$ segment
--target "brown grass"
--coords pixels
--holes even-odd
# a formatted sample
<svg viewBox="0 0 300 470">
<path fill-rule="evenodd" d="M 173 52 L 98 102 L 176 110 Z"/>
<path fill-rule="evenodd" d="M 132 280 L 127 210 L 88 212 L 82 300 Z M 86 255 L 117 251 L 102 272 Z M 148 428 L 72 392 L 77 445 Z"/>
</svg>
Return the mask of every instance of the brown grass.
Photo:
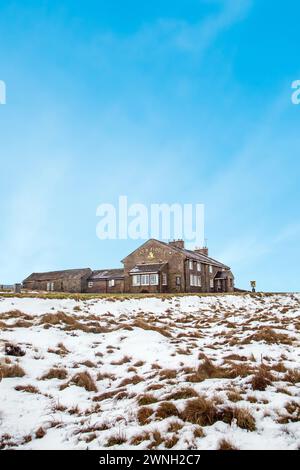
<svg viewBox="0 0 300 470">
<path fill-rule="evenodd" d="M 261 366 L 255 375 L 251 378 L 251 383 L 253 390 L 264 391 L 266 390 L 267 386 L 271 385 L 272 381 L 274 378 L 270 372 L 263 366 Z"/>
<path fill-rule="evenodd" d="M 282 333 L 278 333 L 269 327 L 260 327 L 259 330 L 242 341 L 241 344 L 247 344 L 253 341 L 258 342 L 263 341 L 268 344 L 282 344 L 291 345 L 293 342 L 295 338 L 291 338 L 289 335 Z"/>
<path fill-rule="evenodd" d="M 153 395 L 149 394 L 145 394 L 138 397 L 138 404 L 141 406 L 152 404 L 157 402 L 157 400 Z"/>
<path fill-rule="evenodd" d="M 21 377 L 25 376 L 25 372 L 24 369 L 17 364 L 13 364 L 15 365 L 1 365 L 0 368 L 0 378 L 6 378 Z"/>
<path fill-rule="evenodd" d="M 150 330 L 155 331 L 166 337 L 171 337 L 171 335 L 169 331 L 168 331 L 166 327 L 157 327 L 144 321 L 140 319 L 136 319 L 132 324 L 132 326 L 133 326 L 144 329 L 145 330 Z"/>
<path fill-rule="evenodd" d="M 176 406 L 171 402 L 164 402 L 160 404 L 156 411 L 156 418 L 163 419 L 165 419 L 172 416 L 179 416 L 179 412 Z"/>
<path fill-rule="evenodd" d="M 152 433 L 152 442 L 149 444 L 148 449 L 151 449 L 156 448 L 163 443 L 163 438 L 161 434 L 158 430 L 154 430 Z"/>
<path fill-rule="evenodd" d="M 242 400 L 242 397 L 239 391 L 234 389 L 230 390 L 229 390 L 227 394 L 229 400 L 233 402 L 237 402 Z"/>
<path fill-rule="evenodd" d="M 218 419 L 218 414 L 217 409 L 213 401 L 208 399 L 203 396 L 199 396 L 198 398 L 188 401 L 181 415 L 182 419 L 201 426 L 208 426 L 214 424 Z"/>
<path fill-rule="evenodd" d="M 178 400 L 183 399 L 194 398 L 198 396 L 198 394 L 193 388 L 189 387 L 186 387 L 179 390 L 173 392 L 165 397 L 167 401 L 168 400 Z"/>
<path fill-rule="evenodd" d="M 218 449 L 216 450 L 229 451 L 234 451 L 239 450 L 227 439 L 224 438 L 220 440 L 218 444 Z"/>
<path fill-rule="evenodd" d="M 143 433 L 142 433 L 133 437 L 130 442 L 131 445 L 136 445 L 136 446 L 141 444 L 142 442 L 147 441 L 151 439 L 151 434 L 149 432 L 145 432 Z"/>
<path fill-rule="evenodd" d="M 285 381 L 289 382 L 293 384 L 299 383 L 300 381 L 300 371 L 295 369 L 289 369 L 285 375 L 283 379 Z"/>
<path fill-rule="evenodd" d="M 143 381 L 144 379 L 141 377 L 137 375 L 134 375 L 134 376 L 123 379 L 121 383 L 120 382 L 120 387 L 130 385 L 135 385 Z"/>
<path fill-rule="evenodd" d="M 178 421 L 171 421 L 173 422 L 169 423 L 167 430 L 167 432 L 171 432 L 175 433 L 182 429 L 183 425 L 183 424 Z"/>
<path fill-rule="evenodd" d="M 131 357 L 127 356 L 124 356 L 123 358 L 117 361 L 112 361 L 111 364 L 114 365 L 122 365 L 126 363 L 129 363 L 131 361 Z"/>
<path fill-rule="evenodd" d="M 112 446 L 124 444 L 127 440 L 126 435 L 120 432 L 117 434 L 109 437 L 106 443 L 106 447 L 112 447 Z"/>
<path fill-rule="evenodd" d="M 176 378 L 177 374 L 177 371 L 173 369 L 162 369 L 159 374 L 160 376 L 160 380 L 171 379 Z"/>
<path fill-rule="evenodd" d="M 193 434 L 195 438 L 202 438 L 206 435 L 205 434 L 202 427 L 200 426 L 196 426 L 193 431 Z"/>
<path fill-rule="evenodd" d="M 46 433 L 46 432 L 41 426 L 40 429 L 39 427 L 35 433 L 35 437 L 38 439 L 40 439 L 44 437 Z"/>
<path fill-rule="evenodd" d="M 244 408 L 237 407 L 231 408 L 233 407 L 224 408 L 220 411 L 218 416 L 220 421 L 221 420 L 230 425 L 235 418 L 237 424 L 241 429 L 245 429 L 249 431 L 255 431 L 256 427 L 255 420 L 250 411 Z"/>
<path fill-rule="evenodd" d="M 164 443 L 165 448 L 170 449 L 174 447 L 177 443 L 179 441 L 179 437 L 175 434 L 165 440 Z"/>
<path fill-rule="evenodd" d="M 43 375 L 40 380 L 48 380 L 55 379 L 64 380 L 66 379 L 68 374 L 65 368 L 50 368 L 48 372 Z"/>
<path fill-rule="evenodd" d="M 143 407 L 139 409 L 137 413 L 137 417 L 139 424 L 144 425 L 148 423 L 149 421 L 150 416 L 153 414 L 153 410 L 151 408 L 147 407 Z"/>
<path fill-rule="evenodd" d="M 165 386 L 162 384 L 151 384 L 153 385 L 149 385 L 147 388 L 147 391 L 153 391 L 158 390 L 163 388 Z"/>
<path fill-rule="evenodd" d="M 35 394 L 39 394 L 40 392 L 37 387 L 30 385 L 18 385 L 20 386 L 16 386 L 15 389 L 16 391 L 20 391 Z"/>
<path fill-rule="evenodd" d="M 83 387 L 86 391 L 93 392 L 97 392 L 97 388 L 95 382 L 87 371 L 76 374 L 72 377 L 71 382 L 73 384 L 79 387 Z"/>
</svg>

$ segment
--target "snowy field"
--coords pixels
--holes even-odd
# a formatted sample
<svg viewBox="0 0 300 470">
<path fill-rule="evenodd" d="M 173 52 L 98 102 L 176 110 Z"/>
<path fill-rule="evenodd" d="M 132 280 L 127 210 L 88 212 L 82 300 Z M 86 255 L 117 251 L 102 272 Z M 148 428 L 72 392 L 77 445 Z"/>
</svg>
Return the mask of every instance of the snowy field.
<svg viewBox="0 0 300 470">
<path fill-rule="evenodd" d="M 0 448 L 5 449 L 213 449 L 300 449 L 300 294 L 266 295 L 245 296 L 198 296 L 128 299 L 95 299 L 85 300 L 0 297 Z M 19 346 L 21 350 L 9 351 L 10 345 Z"/>
</svg>

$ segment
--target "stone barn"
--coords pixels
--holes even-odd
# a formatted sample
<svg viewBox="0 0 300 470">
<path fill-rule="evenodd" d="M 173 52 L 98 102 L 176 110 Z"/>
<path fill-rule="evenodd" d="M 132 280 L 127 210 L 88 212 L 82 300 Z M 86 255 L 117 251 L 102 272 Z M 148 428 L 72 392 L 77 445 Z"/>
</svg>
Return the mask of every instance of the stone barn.
<svg viewBox="0 0 300 470">
<path fill-rule="evenodd" d="M 64 292 L 79 293 L 86 292 L 87 288 L 87 280 L 92 273 L 91 268 L 86 268 L 82 269 L 74 269 L 41 273 L 33 273 L 23 281 L 23 288 L 30 290 Z"/>
</svg>

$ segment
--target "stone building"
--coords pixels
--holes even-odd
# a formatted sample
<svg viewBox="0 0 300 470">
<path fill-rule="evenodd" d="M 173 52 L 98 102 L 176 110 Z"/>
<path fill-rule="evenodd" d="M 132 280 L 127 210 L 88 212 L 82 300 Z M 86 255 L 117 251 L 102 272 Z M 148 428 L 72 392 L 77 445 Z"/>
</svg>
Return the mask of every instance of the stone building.
<svg viewBox="0 0 300 470">
<path fill-rule="evenodd" d="M 88 279 L 86 292 L 91 293 L 124 293 L 124 269 L 109 269 L 107 270 L 103 270 L 93 271 L 91 275 Z"/>
<path fill-rule="evenodd" d="M 23 288 L 34 290 L 99 293 L 166 293 L 234 292 L 234 277 L 229 267 L 218 261 L 208 256 L 208 248 L 190 250 L 186 249 L 182 240 L 166 243 L 151 238 L 122 260 L 125 269 L 112 269 L 92 271 L 88 269 L 60 271 L 48 273 L 33 274 L 23 281 Z"/>
<path fill-rule="evenodd" d="M 72 292 L 78 293 L 85 292 L 87 288 L 87 280 L 91 275 L 93 271 L 89 268 L 84 269 L 76 269 L 39 273 L 33 273 L 23 281 L 23 288 L 26 289 L 31 290 L 63 292 Z"/>
<path fill-rule="evenodd" d="M 208 248 L 197 249 L 193 251 L 186 249 L 182 240 L 174 241 L 167 243 L 159 241 L 154 239 L 150 239 L 136 250 L 123 259 L 124 269 L 124 286 L 125 292 L 142 293 L 162 292 L 178 293 L 217 292 L 232 292 L 234 289 L 234 277 L 229 267 L 220 262 L 208 257 Z"/>
</svg>

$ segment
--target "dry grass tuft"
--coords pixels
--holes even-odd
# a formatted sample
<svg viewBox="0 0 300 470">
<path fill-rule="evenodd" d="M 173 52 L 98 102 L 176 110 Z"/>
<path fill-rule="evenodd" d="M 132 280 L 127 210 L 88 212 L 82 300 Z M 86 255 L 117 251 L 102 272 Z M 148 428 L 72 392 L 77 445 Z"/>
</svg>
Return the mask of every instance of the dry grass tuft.
<svg viewBox="0 0 300 470">
<path fill-rule="evenodd" d="M 175 433 L 182 429 L 183 425 L 181 422 L 177 421 L 171 421 L 173 422 L 169 423 L 167 430 L 167 432 L 171 432 Z"/>
<path fill-rule="evenodd" d="M 278 333 L 269 327 L 260 327 L 258 331 L 250 336 L 244 340 L 243 340 L 241 344 L 247 344 L 253 341 L 258 342 L 262 341 L 268 344 L 281 344 L 292 345 L 294 338 L 292 338 L 288 335 L 283 333 Z"/>
<path fill-rule="evenodd" d="M 17 364 L 13 364 L 15 365 L 1 365 L 0 368 L 0 378 L 6 378 L 21 377 L 25 376 L 25 372 L 24 369 Z"/>
<path fill-rule="evenodd" d="M 168 331 L 166 327 L 157 327 L 144 321 L 140 319 L 136 319 L 132 324 L 132 326 L 133 326 L 144 329 L 145 330 L 151 330 L 157 332 L 166 337 L 171 337 L 171 335 L 169 331 Z"/>
<path fill-rule="evenodd" d="M 198 396 L 198 394 L 193 388 L 189 387 L 185 387 L 166 396 L 166 400 L 178 400 L 183 399 L 194 398 Z"/>
<path fill-rule="evenodd" d="M 174 434 L 173 435 L 165 440 L 164 443 L 165 448 L 170 449 L 174 447 L 177 443 L 179 441 L 179 437 Z"/>
<path fill-rule="evenodd" d="M 76 375 L 73 376 L 70 382 L 71 383 L 79 387 L 83 387 L 86 391 L 93 392 L 97 392 L 97 388 L 95 382 L 87 371 L 76 374 Z"/>
<path fill-rule="evenodd" d="M 127 441 L 126 435 L 121 432 L 117 434 L 109 437 L 106 444 L 106 447 L 110 447 L 123 444 Z"/>
<path fill-rule="evenodd" d="M 229 451 L 234 451 L 239 450 L 227 439 L 224 438 L 220 440 L 218 444 L 218 449 L 216 450 Z"/>
<path fill-rule="evenodd" d="M 48 372 L 43 375 L 40 380 L 48 380 L 55 379 L 64 380 L 66 379 L 68 374 L 67 373 L 66 369 L 62 368 L 51 368 Z"/>
<path fill-rule="evenodd" d="M 134 376 L 123 379 L 121 383 L 120 384 L 119 383 L 120 387 L 130 385 L 135 385 L 143 381 L 144 379 L 141 377 L 137 375 L 134 375 Z"/>
<path fill-rule="evenodd" d="M 171 402 L 164 402 L 160 404 L 156 411 L 156 417 L 160 419 L 165 419 L 172 416 L 179 416 L 179 412 L 176 406 Z"/>
<path fill-rule="evenodd" d="M 213 401 L 204 397 L 205 396 L 200 396 L 193 400 L 188 401 L 181 415 L 182 419 L 201 426 L 208 426 L 214 424 L 218 419 L 218 412 L 216 407 Z"/>
<path fill-rule="evenodd" d="M 256 427 L 256 423 L 254 418 L 248 409 L 236 407 L 235 408 L 227 407 L 220 411 L 218 415 L 219 419 L 230 425 L 235 418 L 237 424 L 241 429 L 245 429 L 249 431 L 255 431 Z"/>
<path fill-rule="evenodd" d="M 35 394 L 39 394 L 40 392 L 37 387 L 36 387 L 32 385 L 18 385 L 20 386 L 16 386 L 15 389 L 16 391 L 20 391 Z"/>
<path fill-rule="evenodd" d="M 152 417 L 153 411 L 151 408 L 147 407 L 143 407 L 139 409 L 137 413 L 137 418 L 140 425 L 144 425 L 149 423 L 149 419 L 151 415 Z"/>
<path fill-rule="evenodd" d="M 271 385 L 272 381 L 274 378 L 270 372 L 263 366 L 261 366 L 255 375 L 251 378 L 251 383 L 253 390 L 264 391 L 266 390 L 267 386 Z"/>
<path fill-rule="evenodd" d="M 295 369 L 289 369 L 285 375 L 283 379 L 285 381 L 289 382 L 293 384 L 299 383 L 300 381 L 300 371 Z"/>
<path fill-rule="evenodd" d="M 138 397 L 138 403 L 140 406 L 149 405 L 157 402 L 157 400 L 153 395 L 149 394 L 145 394 Z"/>
<path fill-rule="evenodd" d="M 39 427 L 35 433 L 35 437 L 38 439 L 40 439 L 44 437 L 46 433 L 46 432 L 41 426 L 40 429 Z"/>
<path fill-rule="evenodd" d="M 162 371 L 161 369 L 159 376 L 160 374 L 160 380 L 171 379 L 176 378 L 177 374 L 177 371 L 173 369 L 163 369 Z"/>
</svg>

